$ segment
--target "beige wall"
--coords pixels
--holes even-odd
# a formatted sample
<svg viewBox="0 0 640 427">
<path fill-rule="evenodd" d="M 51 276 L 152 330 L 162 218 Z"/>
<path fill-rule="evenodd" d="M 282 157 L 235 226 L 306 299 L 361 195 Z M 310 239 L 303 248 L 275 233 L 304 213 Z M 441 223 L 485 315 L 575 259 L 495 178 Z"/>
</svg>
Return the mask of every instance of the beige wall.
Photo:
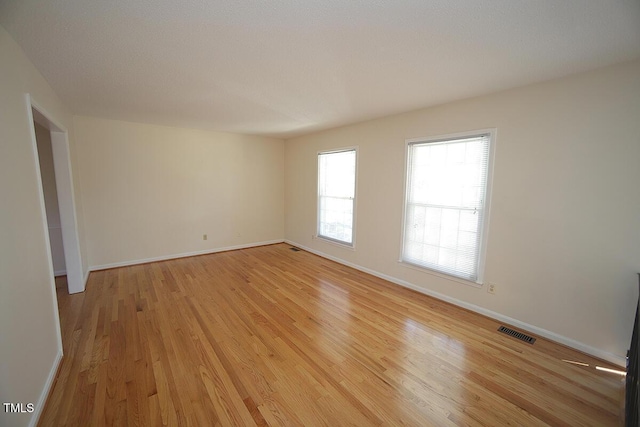
<svg viewBox="0 0 640 427">
<path fill-rule="evenodd" d="M 286 141 L 285 150 L 286 190 L 285 201 L 285 238 L 311 249 L 475 307 L 504 316 L 557 335 L 611 360 L 622 361 L 630 340 L 638 292 L 636 272 L 640 271 L 640 102 L 640 60 L 576 76 L 327 131 Z M 497 295 L 398 264 L 401 241 L 405 139 L 496 127 L 497 138 L 485 281 L 496 284 Z M 356 251 L 343 249 L 312 237 L 316 226 L 316 151 L 355 145 L 359 146 Z"/>
<path fill-rule="evenodd" d="M 282 240 L 284 236 L 284 145 L 283 140 L 81 117 L 75 117 L 81 185 L 90 265 L 96 267 L 264 242 Z M 203 233 L 208 235 L 208 240 L 202 240 Z"/>
<path fill-rule="evenodd" d="M 49 238 L 54 272 L 57 274 L 64 274 L 66 269 L 65 264 L 64 252 L 61 223 L 59 209 L 54 166 L 52 145 L 51 142 L 50 131 L 41 125 L 36 123 L 35 130 L 40 168 L 46 211 Z"/>
<path fill-rule="evenodd" d="M 55 373 L 55 361 L 61 350 L 56 330 L 57 316 L 51 264 L 47 254 L 46 236 L 37 177 L 37 166 L 32 143 L 33 122 L 29 120 L 25 93 L 30 93 L 35 101 L 49 113 L 63 126 L 69 128 L 72 124 L 71 117 L 43 78 L 4 29 L 0 27 L 0 120 L 0 198 L 2 206 L 0 216 L 0 324 L 0 402 L 38 403 L 46 391 L 47 380 Z M 0 426 L 28 425 L 33 414 L 7 414 L 0 409 Z M 70 133 L 71 152 L 73 156 L 73 137 Z M 75 201 L 80 204 L 79 193 Z"/>
</svg>

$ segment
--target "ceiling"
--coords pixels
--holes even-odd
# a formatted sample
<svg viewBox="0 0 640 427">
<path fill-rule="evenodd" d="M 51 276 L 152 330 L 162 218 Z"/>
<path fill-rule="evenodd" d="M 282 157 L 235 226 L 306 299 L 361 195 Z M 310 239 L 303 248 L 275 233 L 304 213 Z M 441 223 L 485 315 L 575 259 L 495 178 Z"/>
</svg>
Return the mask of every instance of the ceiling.
<svg viewBox="0 0 640 427">
<path fill-rule="evenodd" d="M 179 0 L 0 0 L 0 24 L 11 34 L 68 107 L 76 114 L 132 121 L 274 136 L 283 138 L 529 84 L 640 57 L 640 0 L 625 0 Z"/>
</svg>

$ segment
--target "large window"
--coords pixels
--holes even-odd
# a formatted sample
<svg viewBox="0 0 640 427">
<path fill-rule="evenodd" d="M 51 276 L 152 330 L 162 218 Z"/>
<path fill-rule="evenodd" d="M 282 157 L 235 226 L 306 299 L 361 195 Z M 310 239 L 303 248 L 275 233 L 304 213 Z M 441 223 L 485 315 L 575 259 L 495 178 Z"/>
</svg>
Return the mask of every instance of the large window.
<svg viewBox="0 0 640 427">
<path fill-rule="evenodd" d="M 408 142 L 406 194 L 402 261 L 475 282 L 481 283 L 483 252 L 483 230 L 485 226 L 488 191 L 490 151 L 492 131 L 462 136 L 438 138 L 434 140 L 413 140 Z"/>
<path fill-rule="evenodd" d="M 351 149 L 318 153 L 318 226 L 317 233 L 320 237 L 348 245 L 353 246 L 354 213 L 355 199 L 356 163 L 356 149 Z"/>
</svg>

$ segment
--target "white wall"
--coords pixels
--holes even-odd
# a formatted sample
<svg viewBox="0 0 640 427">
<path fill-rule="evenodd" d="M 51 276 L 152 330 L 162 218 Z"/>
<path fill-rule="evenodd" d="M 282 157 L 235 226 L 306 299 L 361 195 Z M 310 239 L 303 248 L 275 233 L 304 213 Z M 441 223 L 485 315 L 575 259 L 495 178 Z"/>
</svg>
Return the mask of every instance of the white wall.
<svg viewBox="0 0 640 427">
<path fill-rule="evenodd" d="M 285 206 L 286 239 L 311 249 L 445 296 L 541 329 L 600 356 L 621 362 L 629 345 L 638 292 L 637 274 L 640 268 L 640 60 L 558 80 L 322 132 L 286 141 L 285 150 L 286 187 Z M 485 282 L 496 283 L 497 294 L 412 269 L 397 262 L 400 254 L 404 173 L 405 139 L 496 127 L 497 139 Z M 352 251 L 312 238 L 316 225 L 316 151 L 359 145 L 356 250 Z"/>
<path fill-rule="evenodd" d="M 191 253 L 282 240 L 284 236 L 284 142 L 276 139 L 133 123 L 84 117 L 75 117 L 80 174 L 90 266 L 101 267 Z M 208 234 L 208 240 L 202 240 L 203 234 Z"/>
<path fill-rule="evenodd" d="M 33 123 L 29 118 L 25 93 L 30 93 L 35 101 L 63 126 L 71 128 L 72 118 L 43 78 L 4 29 L 0 27 L 0 129 L 0 243 L 0 375 L 0 402 L 35 403 L 37 411 L 41 410 L 40 400 L 46 397 L 47 387 L 54 374 L 61 349 L 56 327 L 57 317 L 51 261 L 48 256 L 46 238 L 37 173 L 38 167 L 32 144 Z M 0 426 L 27 426 L 32 420 L 33 414 L 7 414 L 0 408 Z M 73 135 L 69 134 L 72 156 L 73 154 Z M 76 193 L 76 203 L 80 204 L 80 195 Z"/>
<path fill-rule="evenodd" d="M 50 131 L 41 125 L 36 123 L 35 130 L 42 183 L 45 203 L 49 237 L 53 266 L 54 271 L 56 275 L 66 273 L 62 232 L 57 193 L 55 175 L 53 156 L 53 152 L 51 142 Z"/>
</svg>

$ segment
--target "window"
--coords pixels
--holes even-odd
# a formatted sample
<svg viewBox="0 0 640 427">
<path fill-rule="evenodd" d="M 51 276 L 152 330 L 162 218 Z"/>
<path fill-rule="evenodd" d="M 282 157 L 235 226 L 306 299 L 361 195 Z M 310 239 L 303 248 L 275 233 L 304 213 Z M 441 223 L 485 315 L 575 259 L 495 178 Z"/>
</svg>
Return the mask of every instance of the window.
<svg viewBox="0 0 640 427">
<path fill-rule="evenodd" d="M 446 137 L 433 140 L 418 140 L 408 141 L 406 194 L 403 243 L 401 261 L 478 283 L 482 283 L 481 272 L 483 253 L 483 231 L 485 227 L 489 176 L 490 147 L 493 133 L 489 131 L 470 135 Z"/>
<path fill-rule="evenodd" d="M 318 236 L 326 239 L 353 246 L 353 234 L 355 195 L 356 163 L 356 149 L 318 153 L 318 228 L 317 232 Z"/>
</svg>

